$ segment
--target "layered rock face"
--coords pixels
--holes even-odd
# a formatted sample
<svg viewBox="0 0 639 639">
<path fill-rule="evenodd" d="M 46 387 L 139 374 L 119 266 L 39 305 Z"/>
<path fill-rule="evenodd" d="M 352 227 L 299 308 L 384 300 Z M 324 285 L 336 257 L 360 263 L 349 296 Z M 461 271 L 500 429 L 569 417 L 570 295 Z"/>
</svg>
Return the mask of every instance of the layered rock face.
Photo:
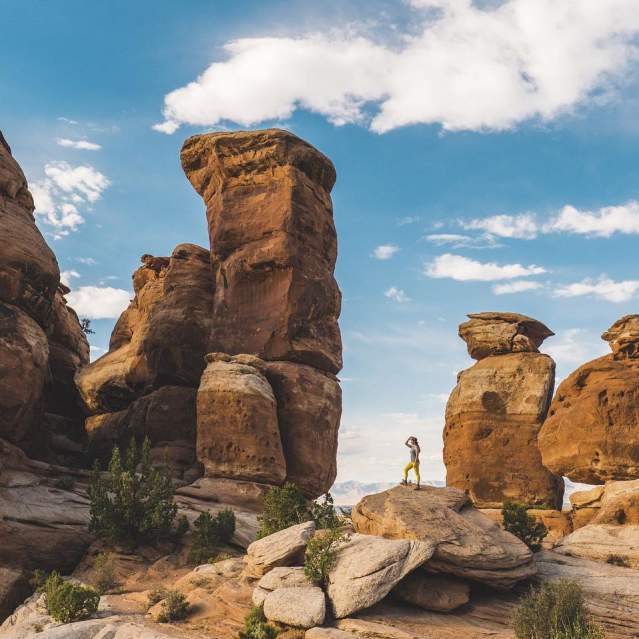
<svg viewBox="0 0 639 639">
<path fill-rule="evenodd" d="M 601 337 L 610 344 L 613 352 L 583 365 L 561 383 L 550 407 L 549 414 L 539 435 L 539 444 L 544 464 L 555 473 L 564 475 L 575 481 L 593 484 L 603 483 L 609 480 L 631 480 L 639 477 L 639 343 L 639 315 L 624 316 L 612 325 Z"/>
<path fill-rule="evenodd" d="M 12 156 L 9 146 L 0 133 L 0 435 L 36 455 L 46 455 L 49 433 L 43 420 L 45 413 L 50 413 L 61 435 L 81 433 L 81 415 L 77 392 L 73 384 L 73 375 L 78 367 L 88 362 L 89 347 L 76 315 L 67 305 L 63 295 L 69 291 L 59 283 L 59 268 L 54 255 L 35 224 L 33 202 L 24 174 Z"/>
<path fill-rule="evenodd" d="M 563 481 L 544 467 L 537 444 L 537 437 L 548 410 L 554 386 L 555 366 L 553 360 L 537 350 L 544 338 L 552 334 L 548 328 L 532 318 L 512 313 L 481 313 L 470 315 L 471 320 L 460 326 L 460 336 L 467 342 L 469 354 L 479 360 L 475 365 L 459 374 L 457 385 L 448 400 L 444 433 L 444 459 L 447 469 L 447 484 L 466 491 L 478 507 L 499 508 L 504 500 L 517 500 L 530 505 L 545 504 L 560 508 L 563 492 Z"/>
</svg>

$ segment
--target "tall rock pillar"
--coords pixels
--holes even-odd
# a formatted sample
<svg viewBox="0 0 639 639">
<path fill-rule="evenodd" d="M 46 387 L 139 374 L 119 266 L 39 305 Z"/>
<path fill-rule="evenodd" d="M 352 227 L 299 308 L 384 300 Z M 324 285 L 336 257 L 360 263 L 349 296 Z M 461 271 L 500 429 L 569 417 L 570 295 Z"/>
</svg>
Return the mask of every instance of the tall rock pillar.
<svg viewBox="0 0 639 639">
<path fill-rule="evenodd" d="M 444 459 L 447 469 L 447 485 L 466 490 L 477 507 L 491 508 L 500 507 L 504 500 L 514 500 L 533 505 L 547 504 L 557 508 L 561 506 L 564 482 L 544 467 L 537 443 L 538 434 L 546 416 L 554 388 L 555 364 L 550 356 L 537 352 L 544 339 L 554 334 L 545 325 L 531 318 L 513 313 L 481 313 L 469 315 L 470 320 L 460 326 L 459 335 L 467 343 L 469 355 L 479 362 L 459 374 L 457 385 L 448 400 L 444 433 Z"/>
</svg>

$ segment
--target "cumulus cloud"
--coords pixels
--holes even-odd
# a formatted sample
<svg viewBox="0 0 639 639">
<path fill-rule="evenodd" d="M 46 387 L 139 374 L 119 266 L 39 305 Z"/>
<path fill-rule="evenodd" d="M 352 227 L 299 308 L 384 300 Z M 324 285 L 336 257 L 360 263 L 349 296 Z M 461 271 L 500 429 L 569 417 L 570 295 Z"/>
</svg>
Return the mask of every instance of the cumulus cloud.
<svg viewBox="0 0 639 639">
<path fill-rule="evenodd" d="M 109 287 L 81 286 L 67 295 L 66 298 L 69 304 L 76 312 L 79 316 L 91 319 L 114 319 L 119 317 L 122 312 L 126 309 L 130 301 L 131 293 L 125 290 Z"/>
<path fill-rule="evenodd" d="M 515 281 L 513 282 L 504 284 L 500 284 L 493 286 L 493 293 L 497 295 L 514 294 L 539 289 L 543 287 L 542 283 L 530 281 Z"/>
<path fill-rule="evenodd" d="M 603 207 L 594 211 L 580 210 L 570 205 L 564 206 L 560 213 L 544 226 L 545 232 L 563 232 L 590 236 L 607 238 L 616 233 L 627 234 L 639 234 L 639 201 L 630 201 L 622 205 Z"/>
<path fill-rule="evenodd" d="M 96 151 L 102 149 L 101 145 L 85 140 L 76 140 L 65 138 L 57 138 L 56 143 L 60 146 L 68 148 L 72 148 L 78 150 L 85 150 Z"/>
<path fill-rule="evenodd" d="M 400 250 L 398 246 L 394 245 L 380 245 L 374 249 L 372 255 L 375 259 L 384 261 L 390 259 Z"/>
<path fill-rule="evenodd" d="M 400 34 L 400 48 L 353 33 L 308 34 L 297 37 L 262 37 L 237 39 L 224 45 L 226 60 L 213 62 L 197 79 L 165 95 L 162 121 L 153 128 L 170 135 L 182 125 L 217 126 L 228 120 L 248 127 L 264 121 L 289 118 L 296 109 L 305 109 L 322 115 L 335 124 L 365 123 L 378 134 L 409 124 L 438 124 L 447 130 L 506 130 L 534 117 L 548 121 L 592 100 L 600 101 L 614 90 L 616 81 L 625 75 L 638 50 L 634 36 L 639 30 L 639 17 L 635 0 L 588 0 L 564 2 L 553 0 L 506 0 L 495 7 L 493 3 L 474 4 L 471 0 L 412 0 L 411 32 Z"/>
<path fill-rule="evenodd" d="M 109 179 L 91 165 L 83 165 L 73 166 L 66 162 L 47 162 L 44 168 L 44 179 L 33 182 L 30 188 L 35 202 L 35 212 L 39 219 L 52 229 L 51 235 L 57 240 L 75 230 L 86 220 L 79 208 L 89 206 L 99 200 L 104 192 L 110 185 Z"/>
<path fill-rule="evenodd" d="M 68 287 L 71 287 L 71 280 L 74 278 L 79 278 L 80 274 L 74 270 L 65 270 L 60 273 L 60 279 L 61 283 Z"/>
<path fill-rule="evenodd" d="M 407 303 L 412 300 L 407 296 L 403 290 L 393 286 L 388 289 L 384 292 L 384 296 L 398 303 Z"/>
<path fill-rule="evenodd" d="M 545 273 L 546 271 L 543 267 L 532 265 L 526 266 L 519 264 L 507 264 L 501 265 L 493 262 L 485 263 L 454 254 L 443 254 L 424 266 L 424 273 L 430 278 L 449 278 L 459 281 L 492 281 L 518 278 Z"/>
<path fill-rule="evenodd" d="M 430 234 L 423 237 L 423 239 L 438 246 L 444 246 L 448 245 L 452 248 L 473 248 L 478 249 L 493 248 L 497 248 L 501 246 L 494 236 L 486 234 L 476 237 L 461 234 L 451 233 L 443 233 L 439 234 Z"/>
<path fill-rule="evenodd" d="M 554 292 L 554 296 L 568 298 L 582 296 L 594 296 L 604 300 L 616 303 L 626 302 L 633 298 L 639 290 L 639 280 L 633 280 L 615 281 L 604 276 L 596 280 L 589 279 L 559 287 Z"/>
<path fill-rule="evenodd" d="M 534 216 L 530 214 L 522 214 L 520 215 L 497 215 L 489 217 L 460 222 L 463 228 L 470 230 L 482 230 L 491 235 L 505 238 L 526 239 L 533 239 L 537 236 L 538 226 Z"/>
</svg>

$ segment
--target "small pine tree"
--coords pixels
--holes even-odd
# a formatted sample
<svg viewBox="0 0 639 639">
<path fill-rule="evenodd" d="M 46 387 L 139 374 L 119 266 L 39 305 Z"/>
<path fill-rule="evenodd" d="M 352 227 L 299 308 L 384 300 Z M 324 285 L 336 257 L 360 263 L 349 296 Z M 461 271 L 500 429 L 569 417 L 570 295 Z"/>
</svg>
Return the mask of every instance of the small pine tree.
<svg viewBox="0 0 639 639">
<path fill-rule="evenodd" d="M 537 522 L 534 517 L 528 514 L 526 506 L 520 503 L 507 501 L 503 503 L 502 510 L 503 525 L 505 530 L 513 534 L 526 544 L 534 553 L 541 549 L 541 543 L 548 533 L 546 526 L 541 522 Z"/>
<path fill-rule="evenodd" d="M 177 511 L 171 477 L 165 469 L 153 467 L 151 463 L 149 439 L 145 437 L 139 461 L 139 473 L 137 469 L 138 455 L 135 439 L 133 437 L 123 462 L 118 446 L 114 447 L 109 465 L 109 478 L 105 479 L 101 477 L 98 461 L 94 466 L 94 472 L 89 490 L 90 502 L 90 530 L 113 543 L 120 543 L 133 548 L 143 542 L 156 542 L 170 534 Z"/>
<path fill-rule="evenodd" d="M 223 509 L 214 518 L 208 511 L 202 512 L 194 522 L 193 543 L 189 556 L 189 562 L 196 564 L 200 564 L 208 562 L 216 555 L 216 546 L 227 543 L 231 540 L 235 531 L 235 515 L 231 509 Z"/>
<path fill-rule="evenodd" d="M 260 522 L 260 528 L 257 534 L 258 539 L 262 538 L 289 527 L 312 519 L 309 502 L 305 497 L 297 485 L 291 482 L 287 482 L 282 487 L 272 487 L 266 494 L 264 500 L 264 507 L 262 515 L 258 518 Z"/>
<path fill-rule="evenodd" d="M 323 531 L 315 536 L 308 542 L 305 553 L 304 572 L 305 576 L 312 582 L 321 586 L 327 585 L 328 575 L 335 563 L 337 555 L 337 548 L 340 543 L 347 541 L 349 537 L 340 526 L 334 526 Z"/>
<path fill-rule="evenodd" d="M 316 501 L 311 504 L 311 517 L 315 522 L 317 529 L 334 529 L 340 525 L 340 521 L 334 506 L 334 502 L 331 494 L 328 491 L 323 497 L 322 502 Z"/>
<path fill-rule="evenodd" d="M 39 590 L 45 593 L 47 609 L 48 613 L 57 621 L 64 623 L 69 623 L 89 618 L 96 612 L 99 604 L 100 596 L 94 589 L 78 585 L 68 581 L 64 581 L 57 572 L 53 571 L 40 586 Z"/>
</svg>

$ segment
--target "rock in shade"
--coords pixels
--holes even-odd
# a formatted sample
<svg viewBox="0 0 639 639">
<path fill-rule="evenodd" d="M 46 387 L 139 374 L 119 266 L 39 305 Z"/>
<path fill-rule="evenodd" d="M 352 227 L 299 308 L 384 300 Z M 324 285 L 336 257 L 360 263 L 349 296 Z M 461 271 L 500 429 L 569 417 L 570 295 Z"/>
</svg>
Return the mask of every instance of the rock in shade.
<svg viewBox="0 0 639 639">
<path fill-rule="evenodd" d="M 284 130 L 270 129 L 260 131 L 203 134 L 189 138 L 182 147 L 181 158 L 185 174 L 206 203 L 212 262 L 215 278 L 214 326 L 210 349 L 234 354 L 251 353 L 267 360 L 285 360 L 304 363 L 336 374 L 342 366 L 341 341 L 337 320 L 340 312 L 341 296 L 333 274 L 338 250 L 330 194 L 336 175 L 331 161 L 303 140 Z"/>
<path fill-rule="evenodd" d="M 547 338 L 555 334 L 543 324 L 532 318 L 515 313 L 505 312 L 481 312 L 467 315 L 471 319 L 459 326 L 459 336 L 467 343 L 468 353 L 474 359 L 479 360 L 492 355 L 498 355 L 508 353 L 530 352 L 537 353 L 540 345 Z"/>
<path fill-rule="evenodd" d="M 435 549 L 433 555 L 424 566 L 429 571 L 451 575 L 484 583 L 498 589 L 508 589 L 518 582 L 534 575 L 536 570 L 531 551 L 515 536 L 501 529 L 499 525 L 473 507 L 464 493 L 456 488 L 437 488 L 424 485 L 419 492 L 400 486 L 383 492 L 366 496 L 353 508 L 352 521 L 357 532 L 372 535 L 378 535 L 391 539 L 421 540 L 433 545 Z"/>
<path fill-rule="evenodd" d="M 310 498 L 315 498 L 328 491 L 335 481 L 336 473 L 336 459 L 342 400 L 341 389 L 337 380 L 332 374 L 321 371 L 310 366 L 288 362 L 266 362 L 265 374 L 273 389 L 276 398 L 279 428 L 286 464 L 286 480 L 295 483 Z"/>
<path fill-rule="evenodd" d="M 208 476 L 234 478 L 281 485 L 286 476 L 286 467 L 278 425 L 276 400 L 271 387 L 264 374 L 264 362 L 258 358 L 250 355 L 238 355 L 234 357 L 218 353 L 212 353 L 206 356 L 207 366 L 201 380 L 197 395 L 197 455 Z"/>
<path fill-rule="evenodd" d="M 323 624 L 326 612 L 326 598 L 321 588 L 314 586 L 307 586 L 301 587 L 297 586 L 278 589 L 268 594 L 264 601 L 264 614 L 269 621 L 273 621 L 295 627 L 307 629 Z"/>
<path fill-rule="evenodd" d="M 163 386 L 174 385 L 197 387 L 204 367 L 204 358 L 211 329 L 211 315 L 213 296 L 213 283 L 208 250 L 192 244 L 180 244 L 174 250 L 170 258 L 145 255 L 141 258 L 143 265 L 133 274 L 134 299 L 118 320 L 111 336 L 108 353 L 78 372 L 76 381 L 86 408 L 92 414 L 120 411 L 128 407 L 134 400 Z"/>
<path fill-rule="evenodd" d="M 573 481 L 599 485 L 610 480 L 629 480 L 639 478 L 639 357 L 636 330 L 639 316 L 626 316 L 615 323 L 602 337 L 611 344 L 613 353 L 586 363 L 571 374 L 559 385 L 545 422 L 539 434 L 539 444 L 544 464 L 555 473 L 566 476 Z"/>
<path fill-rule="evenodd" d="M 466 582 L 449 576 L 432 574 L 418 569 L 407 576 L 393 589 L 392 594 L 397 599 L 426 610 L 438 612 L 450 612 L 468 603 L 470 596 L 470 585 Z"/>
<path fill-rule="evenodd" d="M 554 387 L 555 365 L 550 356 L 533 352 L 522 352 L 488 356 L 459 374 L 457 385 L 448 400 L 444 433 L 444 460 L 447 470 L 447 484 L 467 491 L 475 505 L 482 508 L 499 508 L 504 500 L 515 500 L 530 505 L 550 505 L 555 508 L 561 508 L 564 481 L 544 467 L 537 443 L 537 437 L 546 416 Z"/>
<path fill-rule="evenodd" d="M 360 610 L 365 609 L 382 600 L 400 580 L 431 558 L 436 546 L 429 541 L 421 541 L 402 539 L 391 540 L 369 535 L 353 534 L 350 539 L 337 549 L 335 565 L 329 572 L 327 593 L 335 618 L 342 618 Z"/>
<path fill-rule="evenodd" d="M 290 527 L 253 542 L 248 548 L 246 560 L 247 566 L 247 573 L 255 577 L 261 577 L 274 568 L 284 566 L 301 565 L 303 561 L 304 551 L 309 540 L 315 532 L 315 523 L 311 521 Z"/>
</svg>

